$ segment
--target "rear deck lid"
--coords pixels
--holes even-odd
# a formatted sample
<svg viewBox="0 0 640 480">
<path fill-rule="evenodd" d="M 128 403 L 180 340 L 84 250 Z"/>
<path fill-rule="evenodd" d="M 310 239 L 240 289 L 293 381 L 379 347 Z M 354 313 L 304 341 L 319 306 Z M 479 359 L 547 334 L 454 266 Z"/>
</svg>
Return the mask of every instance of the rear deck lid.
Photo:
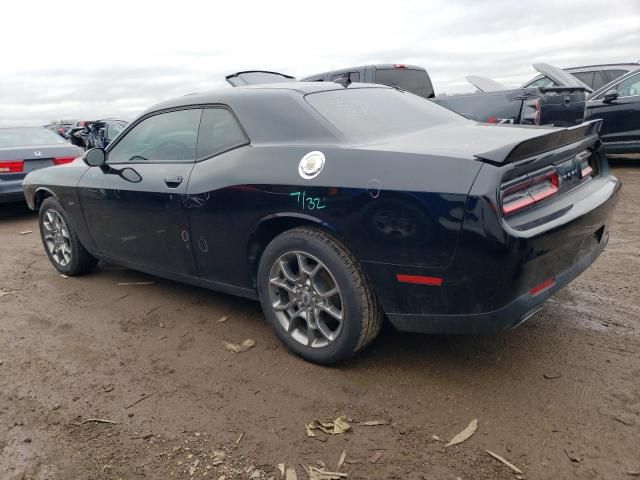
<svg viewBox="0 0 640 480">
<path fill-rule="evenodd" d="M 536 70 L 552 80 L 558 85 L 568 87 L 576 87 L 583 88 L 588 92 L 592 92 L 592 89 L 577 78 L 561 69 L 545 63 L 537 63 L 532 65 Z"/>
<path fill-rule="evenodd" d="M 508 90 L 508 88 L 500 83 L 489 78 L 476 75 L 466 75 L 466 80 L 474 86 L 480 91 L 484 93 L 501 91 Z"/>
</svg>

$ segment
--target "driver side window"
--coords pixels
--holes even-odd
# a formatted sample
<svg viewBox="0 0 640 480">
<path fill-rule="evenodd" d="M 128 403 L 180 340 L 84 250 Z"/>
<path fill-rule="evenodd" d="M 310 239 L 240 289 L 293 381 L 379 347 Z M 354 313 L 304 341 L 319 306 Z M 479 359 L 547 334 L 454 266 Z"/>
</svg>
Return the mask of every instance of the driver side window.
<svg viewBox="0 0 640 480">
<path fill-rule="evenodd" d="M 201 108 L 181 110 L 157 114 L 147 118 L 139 123 L 131 130 L 108 152 L 108 163 L 184 162 L 195 161 L 198 129 L 202 112 Z"/>
<path fill-rule="evenodd" d="M 618 86 L 618 96 L 621 97 L 637 96 L 640 95 L 640 74 L 628 78 L 621 82 Z"/>
</svg>

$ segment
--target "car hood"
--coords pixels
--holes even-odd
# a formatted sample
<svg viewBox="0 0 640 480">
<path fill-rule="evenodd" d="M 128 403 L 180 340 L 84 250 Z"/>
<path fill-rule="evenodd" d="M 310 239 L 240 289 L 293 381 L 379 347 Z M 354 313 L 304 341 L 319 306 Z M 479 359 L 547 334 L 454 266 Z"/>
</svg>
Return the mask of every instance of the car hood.
<svg viewBox="0 0 640 480">
<path fill-rule="evenodd" d="M 454 122 L 429 128 L 404 135 L 387 138 L 383 141 L 369 144 L 365 148 L 384 151 L 445 156 L 476 160 L 481 159 L 496 163 L 506 163 L 554 149 L 577 141 L 598 132 L 602 121 L 594 120 L 574 127 L 566 128 L 491 124 L 471 122 Z"/>
</svg>

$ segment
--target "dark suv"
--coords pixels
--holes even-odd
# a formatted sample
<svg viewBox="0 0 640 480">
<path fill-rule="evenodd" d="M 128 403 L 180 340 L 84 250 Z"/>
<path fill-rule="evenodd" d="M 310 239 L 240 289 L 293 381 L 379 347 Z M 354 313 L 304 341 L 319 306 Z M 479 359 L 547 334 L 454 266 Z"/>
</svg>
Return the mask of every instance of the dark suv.
<svg viewBox="0 0 640 480">
<path fill-rule="evenodd" d="M 640 64 L 636 63 L 625 63 L 623 64 L 606 64 L 566 68 L 565 71 L 571 74 L 594 91 L 622 76 L 632 71 L 640 70 Z M 557 85 L 553 80 L 544 75 L 539 75 L 524 85 L 523 88 L 536 87 L 552 87 Z"/>
</svg>

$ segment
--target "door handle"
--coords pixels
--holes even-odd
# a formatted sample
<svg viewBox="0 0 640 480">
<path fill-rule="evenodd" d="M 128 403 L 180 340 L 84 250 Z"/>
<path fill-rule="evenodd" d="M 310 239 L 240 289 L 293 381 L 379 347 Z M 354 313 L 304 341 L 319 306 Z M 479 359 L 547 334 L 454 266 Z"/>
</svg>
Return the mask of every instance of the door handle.
<svg viewBox="0 0 640 480">
<path fill-rule="evenodd" d="M 170 176 L 166 178 L 165 177 L 164 181 L 168 188 L 176 188 L 181 184 L 183 180 L 183 176 Z"/>
</svg>

